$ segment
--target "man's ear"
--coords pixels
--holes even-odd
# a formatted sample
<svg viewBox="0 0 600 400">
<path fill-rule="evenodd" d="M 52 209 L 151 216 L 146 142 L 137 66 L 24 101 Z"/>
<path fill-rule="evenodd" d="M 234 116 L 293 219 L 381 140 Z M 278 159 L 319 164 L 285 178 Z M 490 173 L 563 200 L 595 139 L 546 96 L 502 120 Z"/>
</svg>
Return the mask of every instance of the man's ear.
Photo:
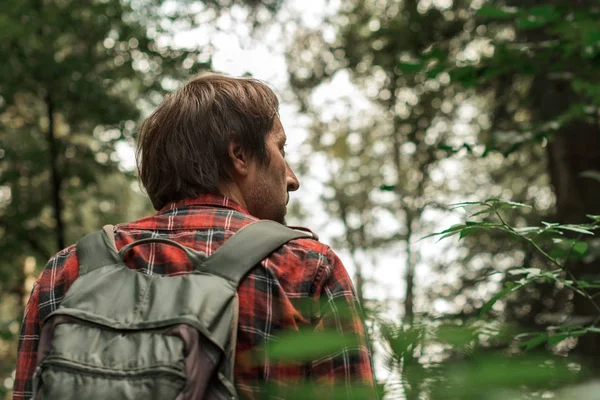
<svg viewBox="0 0 600 400">
<path fill-rule="evenodd" d="M 233 168 L 233 172 L 238 175 L 245 176 L 248 174 L 249 162 L 249 158 L 247 153 L 245 149 L 240 144 L 233 140 L 228 144 L 228 154 L 231 159 Z"/>
</svg>

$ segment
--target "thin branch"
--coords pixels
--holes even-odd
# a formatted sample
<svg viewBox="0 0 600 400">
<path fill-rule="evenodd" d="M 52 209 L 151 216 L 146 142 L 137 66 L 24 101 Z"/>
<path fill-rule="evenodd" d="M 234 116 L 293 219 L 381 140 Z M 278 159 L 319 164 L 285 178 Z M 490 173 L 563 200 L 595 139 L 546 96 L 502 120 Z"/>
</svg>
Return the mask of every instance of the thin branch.
<svg viewBox="0 0 600 400">
<path fill-rule="evenodd" d="M 495 214 L 499 219 L 504 227 L 506 229 L 511 233 L 520 238 L 524 240 L 532 246 L 545 258 L 564 272 L 572 279 L 574 284 L 576 285 L 580 292 L 574 290 L 581 295 L 582 295 L 591 301 L 595 309 L 600 313 L 600 307 L 594 300 L 591 296 L 579 282 L 572 272 L 566 267 L 566 263 L 569 257 L 565 260 L 565 266 L 557 261 L 546 252 L 532 239 L 520 234 L 514 230 L 514 228 L 506 223 L 497 209 L 491 205 L 486 204 L 487 206 L 492 208 Z"/>
</svg>

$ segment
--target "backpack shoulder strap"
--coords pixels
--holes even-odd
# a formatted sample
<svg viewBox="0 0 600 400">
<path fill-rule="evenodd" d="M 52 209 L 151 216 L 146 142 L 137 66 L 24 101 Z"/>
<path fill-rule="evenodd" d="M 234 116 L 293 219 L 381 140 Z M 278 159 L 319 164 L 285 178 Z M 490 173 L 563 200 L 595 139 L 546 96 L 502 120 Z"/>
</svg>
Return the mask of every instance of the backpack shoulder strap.
<svg viewBox="0 0 600 400">
<path fill-rule="evenodd" d="M 104 266 L 117 264 L 121 262 L 121 258 L 117 252 L 114 241 L 113 225 L 106 225 L 103 230 L 94 232 L 86 236 L 77 242 L 76 247 L 76 252 L 80 263 L 79 275 L 81 276 L 87 273 Z"/>
<path fill-rule="evenodd" d="M 222 245 L 203 264 L 199 270 L 223 277 L 233 282 L 238 286 L 241 281 L 251 269 L 280 247 L 291 240 L 299 238 L 314 238 L 310 233 L 292 229 L 273 221 L 264 220 L 253 223 L 242 228 Z"/>
</svg>

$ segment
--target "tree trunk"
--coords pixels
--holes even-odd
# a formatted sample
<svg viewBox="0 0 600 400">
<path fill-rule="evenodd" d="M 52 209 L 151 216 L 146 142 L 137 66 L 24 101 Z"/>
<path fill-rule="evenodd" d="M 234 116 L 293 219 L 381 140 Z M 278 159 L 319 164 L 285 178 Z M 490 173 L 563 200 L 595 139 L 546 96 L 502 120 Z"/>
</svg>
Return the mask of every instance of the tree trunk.
<svg viewBox="0 0 600 400">
<path fill-rule="evenodd" d="M 56 224 L 55 228 L 58 251 L 65 248 L 64 227 L 62 216 L 63 208 L 61 197 L 62 177 L 59 171 L 58 164 L 59 152 L 55 129 L 54 110 L 54 104 L 50 94 L 48 93 L 45 99 L 47 109 L 48 129 L 46 136 L 49 149 L 51 174 L 52 194 L 52 202 Z"/>
<path fill-rule="evenodd" d="M 414 281 L 415 267 L 414 256 L 411 242 L 412 238 L 412 228 L 413 218 L 407 211 L 407 216 L 406 220 L 407 228 L 406 251 L 406 269 L 405 278 L 406 286 L 404 307 L 405 311 L 405 318 L 406 322 L 412 325 L 414 318 Z"/>
<path fill-rule="evenodd" d="M 596 127 L 582 122 L 577 122 L 556 134 L 548 147 L 549 165 L 551 179 L 557 199 L 557 220 L 561 223 L 579 223 L 588 221 L 586 214 L 600 215 L 600 182 L 580 176 L 582 172 L 590 170 L 600 171 L 600 133 Z M 591 300 L 576 294 L 573 300 L 573 317 L 587 325 L 593 323 L 600 315 L 598 308 L 600 302 Z M 600 368 L 600 334 L 588 334 L 579 338 L 576 351 L 591 359 L 596 366 Z M 568 267 L 577 280 L 600 280 L 600 259 L 596 259 L 590 262 L 580 261 L 571 263 Z M 600 291 L 592 289 L 586 289 L 591 296 L 597 295 Z"/>
<path fill-rule="evenodd" d="M 587 214 L 600 215 L 600 181 L 580 175 L 586 171 L 600 171 L 600 130 L 598 125 L 589 121 L 576 120 L 559 129 L 552 137 L 547 147 L 549 172 L 556 199 L 556 221 L 562 223 L 581 223 L 590 222 Z M 573 93 L 568 82 L 559 82 L 541 78 L 534 82 L 534 94 L 535 106 L 542 121 L 549 121 L 567 110 L 569 106 L 586 101 Z M 576 294 L 573 300 L 573 316 L 575 320 L 587 325 L 593 323 L 600 315 L 598 310 L 600 306 L 599 297 L 595 297 L 596 302 Z M 600 334 L 588 334 L 579 338 L 575 351 L 590 360 L 595 366 L 600 367 Z M 600 259 L 572 262 L 567 266 L 577 280 L 600 280 Z M 588 293 L 593 296 L 600 293 L 597 289 L 587 289 Z"/>
</svg>

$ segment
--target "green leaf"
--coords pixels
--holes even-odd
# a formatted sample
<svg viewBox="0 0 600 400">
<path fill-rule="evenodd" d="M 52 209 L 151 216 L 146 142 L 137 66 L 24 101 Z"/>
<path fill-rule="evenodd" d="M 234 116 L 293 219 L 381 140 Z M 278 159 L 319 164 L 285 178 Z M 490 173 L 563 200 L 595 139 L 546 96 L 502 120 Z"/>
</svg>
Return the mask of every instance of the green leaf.
<svg viewBox="0 0 600 400">
<path fill-rule="evenodd" d="M 578 280 L 578 286 L 582 288 L 600 288 L 600 280 L 594 281 Z"/>
<path fill-rule="evenodd" d="M 478 77 L 479 71 L 475 66 L 467 66 L 455 68 L 449 72 L 452 81 L 461 84 L 466 87 L 472 87 L 476 86 L 478 82 Z"/>
<path fill-rule="evenodd" d="M 578 331 L 574 332 L 569 332 L 557 334 L 549 336 L 547 342 L 549 346 L 552 346 L 557 344 L 568 338 L 572 337 L 575 338 L 582 335 L 586 333 L 585 331 Z"/>
<path fill-rule="evenodd" d="M 517 233 L 525 235 L 528 234 L 534 233 L 538 233 L 542 230 L 538 227 L 516 227 L 518 228 L 513 228 Z"/>
<path fill-rule="evenodd" d="M 593 232 L 589 230 L 576 225 L 560 225 L 555 227 L 558 229 L 576 232 L 578 233 L 590 235 L 594 235 L 594 233 Z"/>
<path fill-rule="evenodd" d="M 526 350 L 530 350 L 546 342 L 548 338 L 548 334 L 546 333 L 542 333 L 532 339 L 529 340 L 521 344 L 522 347 L 525 347 Z"/>
<path fill-rule="evenodd" d="M 481 229 L 477 227 L 472 227 L 470 228 L 465 229 L 461 231 L 460 232 L 459 239 L 462 239 L 470 235 L 479 230 Z"/>
<path fill-rule="evenodd" d="M 398 69 L 402 72 L 411 74 L 420 72 L 423 68 L 424 64 L 420 62 L 416 63 L 412 63 L 402 62 L 397 64 Z"/>
<path fill-rule="evenodd" d="M 468 327 L 446 324 L 439 327 L 436 331 L 436 338 L 440 341 L 444 343 L 450 344 L 451 346 L 461 348 L 469 345 L 475 339 L 474 333 L 472 329 Z"/>
<path fill-rule="evenodd" d="M 523 30 L 528 30 L 540 28 L 546 25 L 546 20 L 540 18 L 536 18 L 533 16 L 525 15 L 527 16 L 523 16 L 518 19 L 517 24 L 518 28 L 519 28 Z"/>
<path fill-rule="evenodd" d="M 517 269 L 512 269 L 507 272 L 512 275 L 516 275 L 527 274 L 527 279 L 532 278 L 539 277 L 542 273 L 541 269 L 537 268 L 515 268 Z"/>
<path fill-rule="evenodd" d="M 453 236 L 463 231 L 468 229 L 472 229 L 475 227 L 484 229 L 485 224 L 471 221 L 468 221 L 464 224 L 458 224 L 454 225 L 447 229 L 443 231 L 430 234 L 421 238 L 420 240 L 435 236 L 442 236 L 438 240 L 438 242 L 443 239 Z M 473 232 L 467 233 L 469 234 Z"/>
<path fill-rule="evenodd" d="M 351 335 L 340 335 L 337 331 L 331 330 L 327 331 L 315 332 L 311 330 L 303 330 L 305 331 L 291 333 L 283 336 L 269 346 L 268 351 L 270 360 L 285 361 L 304 361 L 313 360 L 323 356 L 337 352 L 348 346 L 356 345 L 356 338 Z"/>
<path fill-rule="evenodd" d="M 448 206 L 452 209 L 461 208 L 467 207 L 465 206 L 480 205 L 485 206 L 485 202 L 477 201 L 468 201 L 470 202 L 467 202 L 453 203 Z"/>
<path fill-rule="evenodd" d="M 571 257 L 576 256 L 579 260 L 587 251 L 589 245 L 585 242 L 560 238 L 554 238 L 552 241 L 554 245 L 553 245 L 549 251 L 549 255 L 556 260 L 557 259 L 566 258 L 569 254 Z"/>
<path fill-rule="evenodd" d="M 497 293 L 487 302 L 482 306 L 479 312 L 479 316 L 481 317 L 490 310 L 497 301 L 509 293 L 522 287 L 524 285 L 518 284 L 508 283 L 506 287 L 501 291 Z"/>
<path fill-rule="evenodd" d="M 396 190 L 396 185 L 381 185 L 380 188 L 380 190 L 384 191 L 393 192 Z"/>
<path fill-rule="evenodd" d="M 453 147 L 449 145 L 439 143 L 437 147 L 440 151 L 441 150 L 447 151 L 451 153 L 455 153 L 456 151 Z"/>
<path fill-rule="evenodd" d="M 513 399 L 532 398 L 528 396 L 521 396 L 521 389 L 528 388 L 530 393 L 536 388 L 548 388 L 548 382 L 563 384 L 576 379 L 577 373 L 570 371 L 567 364 L 570 360 L 549 356 L 542 356 L 538 354 L 528 354 L 520 356 L 515 356 L 504 353 L 490 355 L 491 351 L 487 351 L 482 354 L 468 355 L 468 361 L 462 360 L 451 363 L 443 371 L 443 385 L 438 392 L 440 396 L 430 397 L 437 399 L 452 399 L 469 400 L 492 399 Z"/>
<path fill-rule="evenodd" d="M 448 52 L 449 51 L 438 48 L 431 48 L 422 53 L 421 58 L 424 61 L 432 60 L 445 61 L 448 57 Z"/>
<path fill-rule="evenodd" d="M 549 250 L 549 256 L 555 260 L 557 260 L 565 258 L 569 253 L 569 249 L 564 247 L 565 246 L 555 246 Z"/>
<path fill-rule="evenodd" d="M 499 7 L 487 6 L 483 6 L 477 11 L 477 15 L 488 18 L 495 19 L 509 19 L 515 16 L 517 10 L 513 8 Z"/>
<path fill-rule="evenodd" d="M 542 224 L 547 227 L 556 227 L 560 225 L 561 224 L 556 223 L 546 222 L 547 221 L 542 221 Z"/>
<path fill-rule="evenodd" d="M 593 46 L 597 45 L 600 40 L 600 29 L 596 28 L 591 28 L 591 27 L 587 29 L 587 32 L 585 32 L 585 39 L 583 43 L 583 47 L 589 46 Z"/>
<path fill-rule="evenodd" d="M 454 232 L 451 232 L 443 235 L 439 238 L 437 242 L 438 242 L 446 238 L 454 236 L 460 232 L 458 231 Z"/>
<path fill-rule="evenodd" d="M 579 176 L 587 178 L 590 178 L 600 182 L 600 171 L 595 171 L 589 170 L 591 171 L 585 171 L 579 174 Z"/>
<path fill-rule="evenodd" d="M 443 234 L 453 232 L 457 232 L 468 227 L 464 224 L 456 224 L 454 225 L 453 225 L 449 228 L 441 232 L 439 232 L 439 234 Z"/>
<path fill-rule="evenodd" d="M 588 245 L 587 243 L 583 242 L 578 242 L 574 244 L 573 249 L 574 252 L 580 255 L 584 255 L 587 251 L 589 246 Z"/>
<path fill-rule="evenodd" d="M 499 201 L 500 204 L 509 206 L 512 208 L 532 208 L 531 206 L 526 204 L 517 202 L 509 201 Z"/>
<path fill-rule="evenodd" d="M 538 19 L 542 19 L 547 22 L 551 22 L 555 21 L 559 19 L 561 15 L 560 14 L 553 5 L 542 5 L 533 7 L 526 11 L 527 14 Z"/>
<path fill-rule="evenodd" d="M 495 212 L 495 209 L 491 208 L 487 208 L 483 210 L 481 210 L 471 215 L 470 217 L 480 216 L 481 215 L 490 214 Z"/>
<path fill-rule="evenodd" d="M 0 341 L 8 341 L 12 340 L 15 336 L 10 330 L 0 330 Z"/>
</svg>

